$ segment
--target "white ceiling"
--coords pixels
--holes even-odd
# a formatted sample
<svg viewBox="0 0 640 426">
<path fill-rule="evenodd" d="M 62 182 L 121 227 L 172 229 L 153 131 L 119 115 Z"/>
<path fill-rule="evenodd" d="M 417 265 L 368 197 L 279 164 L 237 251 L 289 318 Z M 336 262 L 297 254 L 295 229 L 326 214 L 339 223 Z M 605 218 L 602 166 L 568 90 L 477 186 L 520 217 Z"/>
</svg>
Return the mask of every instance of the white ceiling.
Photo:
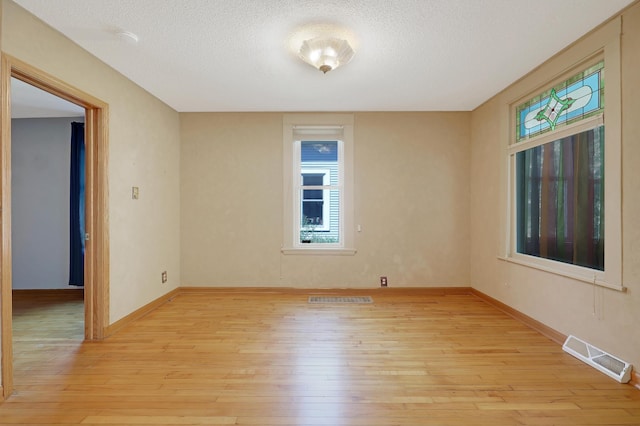
<svg viewBox="0 0 640 426">
<path fill-rule="evenodd" d="M 423 111 L 472 110 L 547 59 L 634 1 L 632 0 L 92 0 L 13 0 L 178 111 Z M 352 62 L 325 75 L 299 60 L 295 52 L 302 40 L 328 32 L 349 40 L 357 52 Z M 140 40 L 136 45 L 116 35 L 120 31 L 134 32 Z"/>
<path fill-rule="evenodd" d="M 84 108 L 67 101 L 21 81 L 15 78 L 11 78 L 11 117 L 15 119 L 22 118 L 40 118 L 63 117 L 79 117 L 84 116 L 85 112 Z"/>
</svg>

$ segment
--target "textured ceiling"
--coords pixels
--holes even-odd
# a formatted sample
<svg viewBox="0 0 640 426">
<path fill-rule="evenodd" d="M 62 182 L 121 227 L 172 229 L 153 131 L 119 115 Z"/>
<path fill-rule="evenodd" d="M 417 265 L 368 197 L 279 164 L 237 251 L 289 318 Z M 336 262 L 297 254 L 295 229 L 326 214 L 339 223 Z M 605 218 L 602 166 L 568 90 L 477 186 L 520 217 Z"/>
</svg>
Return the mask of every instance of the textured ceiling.
<svg viewBox="0 0 640 426">
<path fill-rule="evenodd" d="M 223 0 L 14 0 L 19 4 L 178 111 L 404 111 L 471 110 L 629 4 L 634 0 Z M 299 60 L 294 52 L 301 41 L 328 31 L 349 39 L 357 52 L 351 63 L 325 75 Z M 139 37 L 138 44 L 130 43 L 117 36 L 117 31 L 130 31 Z"/>
</svg>

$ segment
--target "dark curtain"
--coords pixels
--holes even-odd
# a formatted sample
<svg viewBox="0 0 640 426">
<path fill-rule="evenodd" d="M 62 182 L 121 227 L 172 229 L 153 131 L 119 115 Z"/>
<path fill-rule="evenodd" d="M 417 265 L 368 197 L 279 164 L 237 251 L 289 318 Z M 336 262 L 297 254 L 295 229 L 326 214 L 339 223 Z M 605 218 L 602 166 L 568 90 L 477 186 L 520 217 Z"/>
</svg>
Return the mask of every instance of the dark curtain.
<svg viewBox="0 0 640 426">
<path fill-rule="evenodd" d="M 604 127 L 600 127 L 518 153 L 516 158 L 518 194 L 517 198 L 518 234 L 518 252 L 600 270 L 604 270 Z"/>
<path fill-rule="evenodd" d="M 70 173 L 70 260 L 69 285 L 78 286 L 84 285 L 85 213 L 85 154 L 84 131 L 84 123 L 72 122 L 71 144 Z"/>
</svg>

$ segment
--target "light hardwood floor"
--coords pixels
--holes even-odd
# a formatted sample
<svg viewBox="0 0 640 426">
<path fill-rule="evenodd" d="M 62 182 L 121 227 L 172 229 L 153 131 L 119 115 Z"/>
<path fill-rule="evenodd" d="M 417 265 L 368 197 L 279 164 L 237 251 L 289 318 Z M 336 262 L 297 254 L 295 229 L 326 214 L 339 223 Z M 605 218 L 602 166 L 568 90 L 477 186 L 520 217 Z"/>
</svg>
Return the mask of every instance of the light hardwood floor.
<svg viewBox="0 0 640 426">
<path fill-rule="evenodd" d="M 82 343 L 76 338 L 82 335 L 82 316 L 61 308 L 52 314 L 66 319 L 36 320 L 46 307 L 23 311 L 15 318 L 15 394 L 0 406 L 0 424 L 201 425 L 353 425 L 370 426 L 421 425 L 640 425 L 640 390 L 620 384 L 562 352 L 560 346 L 471 295 L 431 295 L 417 291 L 386 291 L 351 291 L 352 295 L 371 295 L 375 303 L 356 305 L 308 305 L 309 291 L 227 291 L 182 294 L 102 342 Z M 57 329 L 68 323 L 73 337 L 61 337 Z"/>
</svg>

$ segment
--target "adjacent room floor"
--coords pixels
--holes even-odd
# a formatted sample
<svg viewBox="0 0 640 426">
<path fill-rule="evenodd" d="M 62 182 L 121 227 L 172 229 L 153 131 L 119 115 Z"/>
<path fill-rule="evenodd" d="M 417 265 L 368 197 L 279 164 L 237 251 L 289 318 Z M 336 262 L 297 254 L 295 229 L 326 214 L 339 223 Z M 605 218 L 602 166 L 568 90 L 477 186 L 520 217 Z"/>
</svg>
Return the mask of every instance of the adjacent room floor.
<svg viewBox="0 0 640 426">
<path fill-rule="evenodd" d="M 74 335 L 82 336 L 82 309 L 77 317 L 67 309 L 25 311 L 15 317 L 15 394 L 0 406 L 0 424 L 47 424 L 262 425 L 367 425 L 640 425 L 640 390 L 620 384 L 563 352 L 560 346 L 471 295 L 433 295 L 426 292 L 392 290 L 354 291 L 347 294 L 372 296 L 373 304 L 307 303 L 312 291 L 236 291 L 185 292 L 104 341 L 83 343 L 77 338 L 57 337 L 57 330 L 68 325 Z M 29 328 L 30 338 L 20 337 Z"/>
</svg>

